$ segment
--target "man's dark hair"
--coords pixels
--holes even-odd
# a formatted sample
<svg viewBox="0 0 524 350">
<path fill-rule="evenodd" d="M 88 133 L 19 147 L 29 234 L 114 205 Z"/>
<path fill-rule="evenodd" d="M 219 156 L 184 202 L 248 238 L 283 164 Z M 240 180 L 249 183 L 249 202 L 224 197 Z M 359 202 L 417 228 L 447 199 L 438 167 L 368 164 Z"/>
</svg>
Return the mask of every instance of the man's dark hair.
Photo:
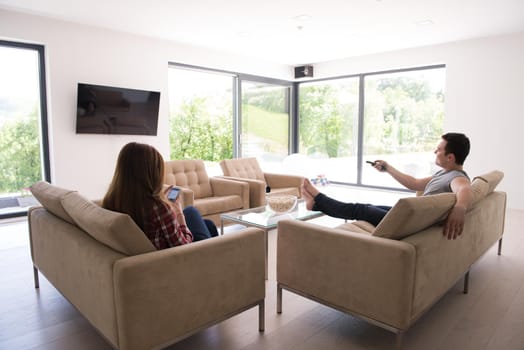
<svg viewBox="0 0 524 350">
<path fill-rule="evenodd" d="M 447 141 L 445 149 L 445 154 L 450 154 L 450 153 L 454 154 L 457 165 L 463 165 L 465 160 L 469 153 L 470 149 L 470 143 L 469 139 L 465 134 L 459 133 L 447 133 L 441 136 L 443 140 Z"/>
</svg>

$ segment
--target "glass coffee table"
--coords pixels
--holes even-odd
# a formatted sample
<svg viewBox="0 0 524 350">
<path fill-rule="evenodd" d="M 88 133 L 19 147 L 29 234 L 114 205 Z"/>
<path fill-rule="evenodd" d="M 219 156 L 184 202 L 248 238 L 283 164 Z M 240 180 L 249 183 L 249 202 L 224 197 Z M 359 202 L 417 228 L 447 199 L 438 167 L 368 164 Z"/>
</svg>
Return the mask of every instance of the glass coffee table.
<svg viewBox="0 0 524 350">
<path fill-rule="evenodd" d="M 270 210 L 265 206 L 226 213 L 220 215 L 221 223 L 220 233 L 223 234 L 224 230 L 224 222 L 227 221 L 233 222 L 250 227 L 256 227 L 262 229 L 265 233 L 265 251 L 266 249 L 265 274 L 267 280 L 268 260 L 268 232 L 276 228 L 279 221 L 288 219 L 305 221 L 322 216 L 323 213 L 316 211 L 307 210 L 305 201 L 303 199 L 299 199 L 295 208 L 291 212 L 283 214 L 276 214 Z"/>
</svg>

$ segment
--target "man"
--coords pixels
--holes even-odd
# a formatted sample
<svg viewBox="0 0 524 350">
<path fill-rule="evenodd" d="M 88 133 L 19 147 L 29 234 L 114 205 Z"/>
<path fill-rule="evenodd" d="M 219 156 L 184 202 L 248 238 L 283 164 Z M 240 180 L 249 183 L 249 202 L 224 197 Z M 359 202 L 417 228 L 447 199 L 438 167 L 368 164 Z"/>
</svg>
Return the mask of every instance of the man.
<svg viewBox="0 0 524 350">
<path fill-rule="evenodd" d="M 470 149 L 469 139 L 462 133 L 448 133 L 443 135 L 441 140 L 434 152 L 436 156 L 435 163 L 443 169 L 430 177 L 422 178 L 415 178 L 398 170 L 383 160 L 378 160 L 372 165 L 378 170 L 389 174 L 402 185 L 411 190 L 418 191 L 424 191 L 424 195 L 429 195 L 448 192 L 456 193 L 456 203 L 449 213 L 443 226 L 443 235 L 450 239 L 455 239 L 462 233 L 467 209 L 471 204 L 473 195 L 469 177 L 463 169 L 463 165 Z M 376 226 L 392 207 L 357 203 L 344 203 L 328 197 L 317 190 L 307 178 L 301 188 L 302 196 L 306 201 L 306 205 L 309 210 L 321 211 L 330 216 L 353 220 L 365 220 Z"/>
</svg>

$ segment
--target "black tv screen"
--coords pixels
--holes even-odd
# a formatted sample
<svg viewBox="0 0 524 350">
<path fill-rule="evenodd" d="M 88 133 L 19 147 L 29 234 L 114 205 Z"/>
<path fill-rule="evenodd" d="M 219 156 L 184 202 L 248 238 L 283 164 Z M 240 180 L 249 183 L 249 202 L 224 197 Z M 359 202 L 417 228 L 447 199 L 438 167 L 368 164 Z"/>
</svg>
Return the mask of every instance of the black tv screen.
<svg viewBox="0 0 524 350">
<path fill-rule="evenodd" d="M 76 133 L 105 134 L 146 135 L 157 135 L 157 130 L 160 96 L 160 92 L 96 85 L 82 83 L 78 83 L 76 129 Z"/>
</svg>

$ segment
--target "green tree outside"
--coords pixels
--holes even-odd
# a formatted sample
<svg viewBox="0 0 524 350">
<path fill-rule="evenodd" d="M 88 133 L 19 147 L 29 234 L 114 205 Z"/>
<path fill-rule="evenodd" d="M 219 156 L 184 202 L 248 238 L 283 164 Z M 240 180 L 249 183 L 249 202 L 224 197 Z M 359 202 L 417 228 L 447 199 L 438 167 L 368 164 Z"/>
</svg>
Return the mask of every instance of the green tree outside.
<svg viewBox="0 0 524 350">
<path fill-rule="evenodd" d="M 41 171 L 40 146 L 40 141 L 38 127 L 38 114 L 36 109 L 28 116 L 6 121 L 0 127 L 0 193 L 17 193 L 28 187 L 42 178 Z"/>
<path fill-rule="evenodd" d="M 212 109 L 207 104 L 206 98 L 194 97 L 183 102 L 179 110 L 170 119 L 170 131 L 169 135 L 171 151 L 170 152 L 171 159 L 200 159 L 208 161 L 218 161 L 224 159 L 231 159 L 233 155 L 233 148 L 231 107 L 227 107 L 219 109 L 220 113 L 211 116 Z"/>
</svg>

